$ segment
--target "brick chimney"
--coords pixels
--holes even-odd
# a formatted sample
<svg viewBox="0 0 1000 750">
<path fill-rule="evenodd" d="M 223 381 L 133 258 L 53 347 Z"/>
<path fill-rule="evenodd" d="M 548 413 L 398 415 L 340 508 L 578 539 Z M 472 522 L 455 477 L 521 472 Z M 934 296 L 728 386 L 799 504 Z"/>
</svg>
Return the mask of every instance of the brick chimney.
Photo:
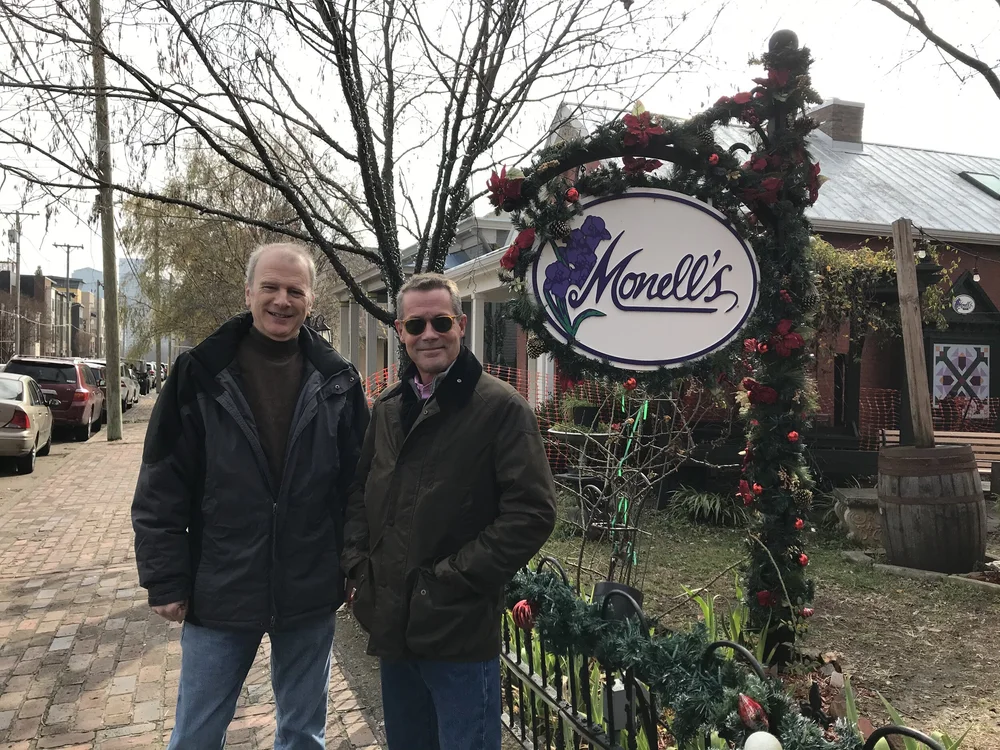
<svg viewBox="0 0 1000 750">
<path fill-rule="evenodd" d="M 819 129 L 836 141 L 861 144 L 863 140 L 862 135 L 863 131 L 864 103 L 851 102 L 832 98 L 809 113 L 810 117 L 819 123 Z"/>
</svg>

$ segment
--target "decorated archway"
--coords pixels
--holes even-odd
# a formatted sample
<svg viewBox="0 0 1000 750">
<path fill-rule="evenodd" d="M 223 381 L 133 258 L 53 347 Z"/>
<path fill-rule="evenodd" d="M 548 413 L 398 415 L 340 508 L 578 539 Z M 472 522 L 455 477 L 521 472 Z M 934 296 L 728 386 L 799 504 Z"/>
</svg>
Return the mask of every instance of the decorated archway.
<svg viewBox="0 0 1000 750">
<path fill-rule="evenodd" d="M 807 377 L 806 322 L 815 294 L 807 257 L 811 232 L 804 211 L 817 199 L 821 168 L 809 156 L 805 138 L 816 125 L 806 116 L 806 106 L 820 101 L 809 82 L 810 51 L 799 48 L 794 33 L 778 32 L 761 62 L 766 73 L 750 90 L 721 98 L 714 106 L 685 122 L 675 122 L 638 108 L 630 114 L 603 125 L 587 138 L 556 144 L 536 154 L 531 168 L 495 173 L 489 185 L 492 204 L 511 213 L 519 235 L 503 259 L 504 277 L 514 297 L 513 316 L 575 377 L 606 377 L 618 383 L 633 377 L 650 388 L 664 387 L 684 376 L 728 381 L 737 386 L 746 437 L 739 494 L 754 512 L 745 587 L 754 622 L 774 645 L 792 643 L 811 613 L 812 588 L 801 534 L 813 487 L 804 457 L 802 438 L 812 407 Z M 723 148 L 716 139 L 715 127 L 733 122 L 747 126 L 750 141 Z"/>
</svg>

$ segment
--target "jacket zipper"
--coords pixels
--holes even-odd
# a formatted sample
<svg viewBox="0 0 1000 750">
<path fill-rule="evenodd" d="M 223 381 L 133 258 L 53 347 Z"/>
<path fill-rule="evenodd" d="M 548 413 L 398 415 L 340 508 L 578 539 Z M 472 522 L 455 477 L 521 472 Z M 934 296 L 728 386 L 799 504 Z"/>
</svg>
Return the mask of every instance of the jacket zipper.
<svg viewBox="0 0 1000 750">
<path fill-rule="evenodd" d="M 275 496 L 273 484 L 273 478 L 270 474 L 270 470 L 265 461 L 264 475 L 269 478 L 268 488 L 272 498 L 272 520 L 269 540 L 271 553 L 269 563 L 268 580 L 270 611 L 270 628 L 274 630 L 277 620 L 277 607 L 273 580 L 277 565 L 277 550 L 276 543 L 277 535 L 278 503 L 288 472 L 284 471 Z M 294 414 L 296 418 L 289 428 L 288 446 L 286 446 L 284 462 L 286 471 L 289 458 L 291 454 L 296 430 L 302 417 L 302 412 L 300 408 L 305 391 L 303 390 L 296 405 Z M 236 407 L 236 414 L 243 424 L 246 431 L 253 433 Z M 317 390 L 317 394 L 322 391 L 326 384 L 341 373 L 336 373 L 326 380 Z M 230 399 L 235 402 L 232 394 L 228 394 Z M 259 441 L 259 435 L 254 434 L 255 438 Z M 257 460 L 261 460 L 258 455 Z"/>
</svg>

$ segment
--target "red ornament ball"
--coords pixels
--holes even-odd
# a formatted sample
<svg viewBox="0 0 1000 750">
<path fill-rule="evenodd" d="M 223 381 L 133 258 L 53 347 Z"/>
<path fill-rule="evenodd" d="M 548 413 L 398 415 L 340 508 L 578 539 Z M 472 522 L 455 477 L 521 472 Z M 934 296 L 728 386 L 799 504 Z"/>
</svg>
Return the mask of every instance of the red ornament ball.
<svg viewBox="0 0 1000 750">
<path fill-rule="evenodd" d="M 744 340 L 744 351 L 748 353 L 752 353 L 756 351 L 758 346 L 758 341 L 754 338 L 748 338 Z"/>
<path fill-rule="evenodd" d="M 808 618 L 814 615 L 814 608 L 807 607 L 802 609 L 800 614 L 804 618 Z"/>
<path fill-rule="evenodd" d="M 805 553 L 801 553 L 798 558 L 798 563 L 803 567 L 807 566 L 809 562 L 809 558 Z"/>
<path fill-rule="evenodd" d="M 759 591 L 756 596 L 759 606 L 766 607 L 773 606 L 776 602 L 776 598 L 772 592 L 768 591 Z"/>
<path fill-rule="evenodd" d="M 798 443 L 800 436 L 798 432 L 793 430 L 788 433 L 787 436 L 788 441 L 792 443 Z"/>
<path fill-rule="evenodd" d="M 535 615 L 534 607 L 526 600 L 521 600 L 514 605 L 512 609 L 512 615 L 516 626 L 524 630 L 530 630 L 534 627 Z"/>
<path fill-rule="evenodd" d="M 794 526 L 796 530 L 801 530 L 804 528 L 805 524 L 804 520 L 798 517 L 795 521 Z"/>
<path fill-rule="evenodd" d="M 566 198 L 567 202 L 574 203 L 579 200 L 579 191 L 575 188 L 570 188 L 566 193 Z"/>
<path fill-rule="evenodd" d="M 738 696 L 737 706 L 738 714 L 744 726 L 750 729 L 755 729 L 758 725 L 762 725 L 766 728 L 770 727 L 767 716 L 762 707 L 758 702 L 742 693 Z"/>
<path fill-rule="evenodd" d="M 635 378 L 629 377 L 624 383 L 624 389 L 631 391 L 637 389 L 637 382 Z"/>
<path fill-rule="evenodd" d="M 710 155 L 708 160 L 710 165 L 717 165 L 719 162 L 719 158 L 718 154 L 714 153 Z"/>
<path fill-rule="evenodd" d="M 758 344 L 757 348 L 760 353 L 767 353 L 768 349 L 768 344 L 762 342 Z"/>
<path fill-rule="evenodd" d="M 758 496 L 763 493 L 763 488 L 759 483 L 754 483 L 752 487 L 753 494 Z"/>
</svg>

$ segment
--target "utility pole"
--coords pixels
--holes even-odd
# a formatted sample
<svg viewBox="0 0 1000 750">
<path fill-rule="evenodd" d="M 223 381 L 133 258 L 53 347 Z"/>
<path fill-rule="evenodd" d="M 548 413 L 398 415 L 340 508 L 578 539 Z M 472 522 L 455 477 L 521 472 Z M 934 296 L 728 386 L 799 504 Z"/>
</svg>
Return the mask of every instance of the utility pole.
<svg viewBox="0 0 1000 750">
<path fill-rule="evenodd" d="M 167 361 L 168 367 L 172 368 L 172 365 L 174 360 L 173 353 L 174 335 L 172 331 L 168 338 L 168 348 Z M 171 271 L 168 278 L 168 295 L 172 295 L 173 291 L 173 275 Z"/>
<path fill-rule="evenodd" d="M 106 298 L 109 302 L 105 317 L 106 335 L 106 359 L 114 374 L 118 372 L 121 358 L 118 334 L 118 291 L 113 209 L 112 166 L 110 147 L 110 127 L 107 94 L 107 86 L 102 36 L 103 26 L 100 0 L 90 0 L 90 18 L 94 80 L 96 92 L 96 122 L 99 187 L 99 204 L 101 217 L 103 268 Z M 122 439 L 121 383 L 118 375 L 108 378 L 107 386 L 108 406 L 108 422 L 107 441 L 117 441 Z"/>
<path fill-rule="evenodd" d="M 71 313 L 72 295 L 70 289 L 70 256 L 71 250 L 76 249 L 82 250 L 85 246 L 78 244 L 53 243 L 56 248 L 65 248 L 66 252 L 66 268 L 65 285 L 66 313 L 65 322 L 67 334 L 66 335 L 66 356 L 72 356 L 72 334 Z"/>
<path fill-rule="evenodd" d="M 160 229 L 160 218 L 158 215 L 155 220 L 154 237 L 154 248 L 153 252 L 154 270 L 155 300 L 153 313 L 156 323 L 153 327 L 154 333 L 156 337 L 155 350 L 156 363 L 154 380 L 157 394 L 161 391 L 162 335 L 159 327 L 163 317 L 161 313 L 162 295 L 162 286 L 159 245 Z"/>
<path fill-rule="evenodd" d="M 20 354 L 20 324 L 21 316 L 20 293 L 20 272 L 21 238 L 21 216 L 38 216 L 38 213 L 23 213 L 19 211 L 13 212 L 0 212 L 0 215 L 7 216 L 14 216 L 15 220 L 15 241 L 16 249 L 15 272 L 14 284 L 15 288 L 15 310 L 14 333 L 14 343 L 13 354 Z"/>
<path fill-rule="evenodd" d="M 97 309 L 97 336 L 96 345 L 97 353 L 96 355 L 99 359 L 102 355 L 101 338 L 101 298 L 100 291 L 102 286 L 102 282 L 96 279 L 97 299 L 96 303 Z"/>
</svg>

